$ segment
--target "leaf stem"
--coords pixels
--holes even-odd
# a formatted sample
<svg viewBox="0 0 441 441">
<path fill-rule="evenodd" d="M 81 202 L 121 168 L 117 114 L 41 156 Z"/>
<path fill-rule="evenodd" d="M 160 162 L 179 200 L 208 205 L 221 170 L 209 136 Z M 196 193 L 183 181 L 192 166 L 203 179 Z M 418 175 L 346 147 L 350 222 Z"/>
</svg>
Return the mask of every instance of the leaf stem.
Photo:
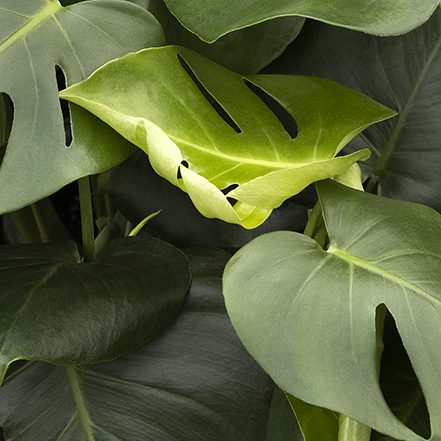
<svg viewBox="0 0 441 441">
<path fill-rule="evenodd" d="M 94 225 L 92 202 L 89 177 L 88 176 L 78 179 L 79 194 L 81 215 L 82 238 L 84 261 L 89 263 L 95 259 L 95 248 Z"/>
<path fill-rule="evenodd" d="M 95 241 L 95 253 L 97 254 L 113 239 L 117 237 L 120 232 L 120 227 L 115 221 L 110 221 L 100 232 L 97 237 Z"/>
<path fill-rule="evenodd" d="M 307 223 L 305 227 L 304 234 L 308 236 L 309 237 L 313 238 L 316 227 L 320 217 L 322 214 L 322 210 L 320 202 L 318 200 L 312 210 L 309 211 L 309 215 Z"/>
<path fill-rule="evenodd" d="M 370 439 L 372 429 L 371 428 L 348 417 L 346 415 L 340 414 L 339 421 L 339 428 L 338 441 L 369 441 Z"/>
<path fill-rule="evenodd" d="M 329 244 L 329 238 L 324 221 L 322 209 L 320 201 L 318 200 L 312 210 L 309 211 L 309 216 L 308 221 L 305 227 L 304 234 L 310 237 L 316 241 L 323 249 L 326 249 Z"/>
<path fill-rule="evenodd" d="M 95 438 L 93 434 L 93 424 L 87 411 L 82 392 L 80 388 L 80 382 L 76 370 L 76 366 L 65 366 L 65 369 L 71 394 L 76 412 L 76 415 L 83 429 L 84 436 L 87 441 L 95 441 Z"/>
<path fill-rule="evenodd" d="M 410 398 L 409 399 L 408 404 L 399 415 L 397 415 L 400 421 L 407 425 L 409 419 L 416 408 L 422 399 L 424 399 L 424 396 L 420 386 L 419 387 L 419 383 L 418 386 L 414 388 L 413 392 Z"/>
</svg>

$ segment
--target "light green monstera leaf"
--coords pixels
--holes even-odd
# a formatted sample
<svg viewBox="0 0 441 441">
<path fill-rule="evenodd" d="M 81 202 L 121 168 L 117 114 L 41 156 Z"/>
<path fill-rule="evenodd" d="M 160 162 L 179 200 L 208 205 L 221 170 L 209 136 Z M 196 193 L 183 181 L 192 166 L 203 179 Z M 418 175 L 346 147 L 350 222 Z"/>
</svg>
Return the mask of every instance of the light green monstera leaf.
<svg viewBox="0 0 441 441">
<path fill-rule="evenodd" d="M 246 228 L 254 228 L 265 221 L 272 210 L 313 182 L 343 173 L 355 162 L 370 157 L 367 149 L 345 156 L 335 157 L 346 143 L 369 125 L 393 116 L 395 112 L 359 93 L 328 80 L 298 76 L 243 76 L 230 71 L 187 49 L 170 46 L 144 50 L 108 63 L 84 81 L 61 92 L 60 96 L 82 106 L 96 115 L 148 154 L 152 165 L 157 173 L 188 193 L 194 204 L 204 216 L 242 225 Z M 296 120 L 299 136 L 292 137 L 272 111 L 248 85 L 251 84 L 277 101 Z M 214 108 L 220 109 L 230 117 L 230 125 Z M 238 201 L 232 206 L 227 198 Z"/>
</svg>

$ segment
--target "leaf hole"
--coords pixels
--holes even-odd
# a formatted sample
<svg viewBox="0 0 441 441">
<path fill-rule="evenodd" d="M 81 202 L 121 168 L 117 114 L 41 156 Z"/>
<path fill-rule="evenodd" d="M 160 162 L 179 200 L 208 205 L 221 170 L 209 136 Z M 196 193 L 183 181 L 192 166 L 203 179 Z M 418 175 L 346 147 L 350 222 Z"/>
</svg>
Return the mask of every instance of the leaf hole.
<svg viewBox="0 0 441 441">
<path fill-rule="evenodd" d="M 73 137 L 72 136 L 72 128 L 70 111 L 70 107 L 68 101 L 60 99 L 60 106 L 63 118 L 63 123 L 65 135 L 65 144 L 67 148 L 71 145 Z M 66 88 L 66 79 L 63 70 L 58 66 L 55 67 L 56 73 L 56 77 L 58 88 L 58 92 Z"/>
<path fill-rule="evenodd" d="M 185 160 L 182 160 L 180 164 L 185 167 L 187 168 L 189 167 L 189 163 Z M 177 174 L 178 179 L 182 179 L 182 175 L 180 170 L 180 166 L 178 169 L 178 176 Z"/>
<path fill-rule="evenodd" d="M 399 333 L 394 319 L 391 313 L 387 310 L 384 325 L 383 339 L 384 347 L 381 363 L 379 383 L 385 399 L 393 414 L 411 430 L 425 439 L 429 439 L 431 435 L 430 419 L 427 406 L 421 386 L 414 370 Z M 380 441 L 385 436 L 373 431 L 370 441 Z M 383 304 L 379 307 L 385 307 Z"/>
<path fill-rule="evenodd" d="M 238 187 L 240 185 L 238 184 L 232 184 L 227 187 L 221 190 L 221 192 L 225 195 L 226 195 L 231 191 Z M 229 202 L 231 206 L 234 206 L 237 202 L 237 200 L 233 198 L 229 197 L 227 197 L 227 201 Z"/>
<path fill-rule="evenodd" d="M 296 122 L 292 115 L 277 101 L 271 96 L 262 89 L 244 78 L 245 85 L 263 101 L 266 106 L 270 109 L 275 116 L 280 122 L 286 131 L 292 139 L 296 138 L 298 135 L 298 127 Z"/>
<path fill-rule="evenodd" d="M 230 185 L 224 189 L 221 190 L 224 195 L 228 194 L 231 191 L 235 189 L 240 185 L 237 184 L 232 184 Z"/>
<path fill-rule="evenodd" d="M 192 80 L 204 97 L 221 118 L 237 133 L 242 133 L 242 131 L 222 106 L 210 93 L 203 85 L 198 79 L 191 68 L 182 57 L 178 53 L 178 59 L 181 65 L 186 72 Z"/>
<path fill-rule="evenodd" d="M 14 108 L 13 103 L 9 95 L 5 93 L 0 93 L 0 165 L 3 160 L 9 140 L 12 128 L 14 116 Z"/>
</svg>

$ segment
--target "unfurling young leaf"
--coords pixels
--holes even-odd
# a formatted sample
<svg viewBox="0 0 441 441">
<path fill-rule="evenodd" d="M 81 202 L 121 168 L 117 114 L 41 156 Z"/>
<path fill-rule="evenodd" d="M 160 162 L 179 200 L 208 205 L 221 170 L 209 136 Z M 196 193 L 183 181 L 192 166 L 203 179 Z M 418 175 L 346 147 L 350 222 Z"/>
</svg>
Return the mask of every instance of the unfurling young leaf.
<svg viewBox="0 0 441 441">
<path fill-rule="evenodd" d="M 157 173 L 188 193 L 194 204 L 204 216 L 242 225 L 246 228 L 255 228 L 266 220 L 272 210 L 313 182 L 344 173 L 355 162 L 370 157 L 367 149 L 345 156 L 336 156 L 351 139 L 371 124 L 395 116 L 395 112 L 359 93 L 328 80 L 298 76 L 243 76 L 230 71 L 187 49 L 170 46 L 165 48 L 147 49 L 108 63 L 84 81 L 61 92 L 60 96 L 86 108 L 148 154 L 152 165 Z M 262 96 L 271 96 L 294 118 L 298 128 L 298 137 L 291 136 L 273 112 L 262 100 Z M 222 118 L 215 108 L 225 113 Z M 237 202 L 232 206 L 227 198 Z"/>
</svg>

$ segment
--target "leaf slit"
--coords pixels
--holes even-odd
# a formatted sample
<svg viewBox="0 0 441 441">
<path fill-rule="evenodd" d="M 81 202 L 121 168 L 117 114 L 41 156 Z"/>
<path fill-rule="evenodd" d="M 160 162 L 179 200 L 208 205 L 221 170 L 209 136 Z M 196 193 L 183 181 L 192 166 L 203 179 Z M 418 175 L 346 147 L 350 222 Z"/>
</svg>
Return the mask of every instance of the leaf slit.
<svg viewBox="0 0 441 441">
<path fill-rule="evenodd" d="M 380 377 L 379 380 L 381 389 L 386 402 L 394 415 L 410 429 L 423 438 L 429 439 L 431 435 L 430 420 L 427 406 L 421 386 L 414 370 L 399 333 L 394 319 L 391 313 L 387 310 L 385 319 L 383 336 L 384 348 L 383 355 L 381 361 Z M 372 435 L 372 441 L 378 440 L 381 436 L 376 433 Z"/>
<path fill-rule="evenodd" d="M 177 54 L 178 59 L 181 65 L 186 72 L 198 88 L 204 97 L 221 118 L 237 133 L 242 133 L 242 131 L 222 106 L 210 93 L 204 86 L 197 78 L 191 68 L 181 56 Z"/>
<path fill-rule="evenodd" d="M 72 130 L 70 110 L 69 104 L 67 100 L 60 99 L 60 106 L 63 118 L 63 123 L 65 134 L 65 144 L 67 148 L 71 145 L 73 137 L 72 136 Z M 58 88 L 59 92 L 60 91 L 66 88 L 66 79 L 64 73 L 60 67 L 56 65 L 56 76 Z"/>
<path fill-rule="evenodd" d="M 271 96 L 262 89 L 244 78 L 245 85 L 263 101 L 265 105 L 269 108 L 282 125 L 285 130 L 289 135 L 293 139 L 298 136 L 298 127 L 296 122 L 292 115 L 277 101 Z"/>
<path fill-rule="evenodd" d="M 188 168 L 189 166 L 188 162 L 184 160 L 180 162 L 180 164 L 185 167 Z M 182 177 L 181 171 L 179 166 L 178 170 L 177 175 L 178 180 L 183 178 Z"/>
<path fill-rule="evenodd" d="M 235 189 L 240 185 L 237 184 L 232 184 L 230 185 L 224 189 L 221 190 L 224 195 L 226 195 L 231 191 Z"/>
<path fill-rule="evenodd" d="M 14 117 L 14 108 L 13 103 L 9 95 L 5 93 L 0 93 L 0 165 L 3 160 L 5 154 L 11 131 Z"/>
</svg>

